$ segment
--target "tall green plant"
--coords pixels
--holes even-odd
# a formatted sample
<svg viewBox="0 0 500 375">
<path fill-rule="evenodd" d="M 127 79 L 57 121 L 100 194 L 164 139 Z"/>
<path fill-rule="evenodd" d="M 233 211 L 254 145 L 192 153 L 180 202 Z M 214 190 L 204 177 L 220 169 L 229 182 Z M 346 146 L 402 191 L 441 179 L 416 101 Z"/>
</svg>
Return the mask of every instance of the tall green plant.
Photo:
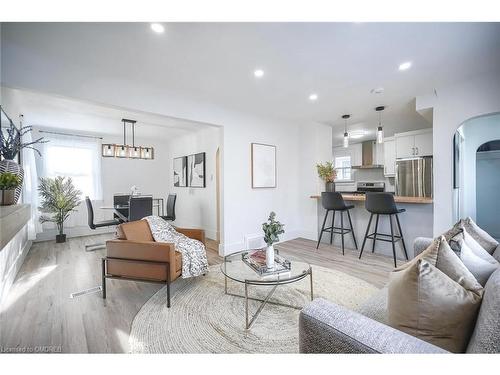
<svg viewBox="0 0 500 375">
<path fill-rule="evenodd" d="M 42 203 L 38 210 L 45 214 L 49 214 L 49 216 L 43 215 L 39 218 L 41 223 L 52 222 L 56 224 L 59 232 L 62 236 L 63 230 L 64 222 L 80 203 L 80 199 L 81 191 L 77 190 L 73 184 L 72 179 L 58 176 L 53 179 L 51 178 L 40 178 L 38 190 L 42 201 Z"/>
<path fill-rule="evenodd" d="M 276 216 L 276 212 L 271 212 L 269 216 L 268 221 L 262 224 L 262 228 L 264 232 L 264 239 L 267 245 L 270 246 L 274 243 L 279 241 L 279 235 L 285 232 L 284 229 L 284 224 L 281 224 L 279 221 L 275 220 Z"/>
</svg>

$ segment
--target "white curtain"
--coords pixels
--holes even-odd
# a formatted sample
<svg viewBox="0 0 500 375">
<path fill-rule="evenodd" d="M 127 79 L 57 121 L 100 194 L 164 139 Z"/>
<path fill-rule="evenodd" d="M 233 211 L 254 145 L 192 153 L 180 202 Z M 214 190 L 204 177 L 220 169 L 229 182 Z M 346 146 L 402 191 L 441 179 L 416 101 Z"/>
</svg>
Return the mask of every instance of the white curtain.
<svg viewBox="0 0 500 375">
<path fill-rule="evenodd" d="M 48 141 L 41 146 L 42 157 L 38 165 L 39 177 L 49 177 L 53 178 L 57 176 L 71 177 L 76 188 L 82 192 L 82 202 L 77 209 L 77 212 L 73 212 L 63 225 L 68 228 L 87 225 L 87 212 L 85 204 L 85 197 L 89 196 L 92 201 L 97 203 L 102 201 L 101 160 L 101 140 L 93 137 L 84 137 L 42 133 L 44 139 Z"/>
<path fill-rule="evenodd" d="M 31 218 L 28 224 L 28 239 L 33 241 L 36 237 L 36 234 L 42 232 L 42 226 L 39 220 L 39 213 L 38 209 L 39 203 L 39 198 L 37 189 L 38 185 L 38 177 L 35 156 L 35 151 L 31 149 L 26 148 L 22 150 L 22 164 L 24 171 L 23 194 L 22 193 L 23 203 L 31 204 Z M 30 132 L 23 135 L 23 141 L 27 143 L 32 141 L 32 136 Z"/>
</svg>

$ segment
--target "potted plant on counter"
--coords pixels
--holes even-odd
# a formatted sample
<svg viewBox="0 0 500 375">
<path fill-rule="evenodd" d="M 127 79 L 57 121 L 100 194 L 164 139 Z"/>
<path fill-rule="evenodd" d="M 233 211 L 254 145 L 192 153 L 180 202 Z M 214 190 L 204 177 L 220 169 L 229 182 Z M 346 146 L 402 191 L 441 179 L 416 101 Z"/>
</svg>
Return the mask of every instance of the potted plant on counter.
<svg viewBox="0 0 500 375">
<path fill-rule="evenodd" d="M 334 192 L 335 190 L 335 180 L 337 176 L 337 171 L 336 171 L 332 162 L 327 162 L 323 164 L 321 163 L 320 163 L 316 165 L 317 171 L 319 176 L 325 183 L 325 191 L 328 192 Z"/>
<path fill-rule="evenodd" d="M 50 216 L 43 215 L 39 218 L 41 223 L 52 222 L 56 224 L 58 231 L 56 238 L 56 243 L 62 243 L 66 241 L 66 234 L 64 234 L 64 222 L 80 203 L 80 198 L 81 192 L 75 188 L 71 178 L 58 176 L 54 178 L 41 178 L 38 189 L 42 202 L 39 210 L 45 214 L 50 214 Z"/>
<path fill-rule="evenodd" d="M 12 205 L 16 203 L 15 196 L 16 188 L 21 185 L 21 179 L 16 174 L 8 172 L 3 172 L 5 173 L 0 173 L 0 205 L 4 206 L 7 205 Z"/>
<path fill-rule="evenodd" d="M 262 224 L 262 226 L 264 233 L 264 240 L 267 244 L 266 253 L 266 265 L 269 269 L 274 267 L 274 249 L 273 244 L 279 241 L 279 235 L 284 233 L 284 225 L 277 221 L 275 212 L 271 212 L 269 216 L 268 221 Z"/>
</svg>

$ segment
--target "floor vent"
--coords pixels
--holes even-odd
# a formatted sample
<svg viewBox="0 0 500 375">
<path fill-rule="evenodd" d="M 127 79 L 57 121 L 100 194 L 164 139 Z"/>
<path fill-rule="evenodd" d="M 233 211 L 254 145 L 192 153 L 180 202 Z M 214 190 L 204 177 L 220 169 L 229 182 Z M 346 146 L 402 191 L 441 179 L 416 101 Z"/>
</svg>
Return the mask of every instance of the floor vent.
<svg viewBox="0 0 500 375">
<path fill-rule="evenodd" d="M 69 294 L 71 299 L 85 295 L 95 293 L 102 291 L 102 287 L 101 286 L 98 286 L 91 288 L 81 291 Z"/>
</svg>

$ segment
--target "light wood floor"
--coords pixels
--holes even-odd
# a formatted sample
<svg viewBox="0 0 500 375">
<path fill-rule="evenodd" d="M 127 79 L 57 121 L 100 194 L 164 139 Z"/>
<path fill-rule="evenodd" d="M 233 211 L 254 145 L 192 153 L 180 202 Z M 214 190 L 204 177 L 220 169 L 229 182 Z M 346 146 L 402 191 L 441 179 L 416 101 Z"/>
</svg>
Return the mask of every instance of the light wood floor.
<svg viewBox="0 0 500 375">
<path fill-rule="evenodd" d="M 105 251 L 84 252 L 84 244 L 103 242 L 111 235 L 101 235 L 88 237 L 73 238 L 64 244 L 57 244 L 53 241 L 34 243 L 9 294 L 3 304 L 0 316 L 0 347 L 6 348 L 25 347 L 54 347 L 64 352 L 78 353 L 127 352 L 129 331 L 133 319 L 141 307 L 162 285 L 127 281 L 108 280 L 108 299 L 103 301 L 100 292 L 70 299 L 69 294 L 100 285 L 100 259 Z M 367 252 L 360 261 L 357 257 L 358 251 L 347 250 L 343 257 L 339 248 L 322 244 L 317 251 L 313 241 L 302 239 L 296 239 L 277 245 L 282 254 L 289 254 L 300 257 L 310 263 L 338 270 L 362 279 L 378 287 L 382 287 L 386 283 L 389 273 L 392 269 L 392 259 Z M 223 260 L 214 249 L 217 244 L 210 244 L 208 252 L 209 264 L 218 264 Z"/>
</svg>

